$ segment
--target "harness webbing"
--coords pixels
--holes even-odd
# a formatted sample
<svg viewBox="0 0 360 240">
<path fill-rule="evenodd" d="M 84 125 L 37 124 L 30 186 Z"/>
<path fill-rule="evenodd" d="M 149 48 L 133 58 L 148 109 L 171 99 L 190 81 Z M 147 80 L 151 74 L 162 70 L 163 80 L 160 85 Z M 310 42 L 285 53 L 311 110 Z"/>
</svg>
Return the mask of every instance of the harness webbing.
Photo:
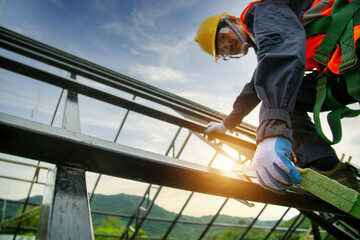
<svg viewBox="0 0 360 240">
<path fill-rule="evenodd" d="M 344 29 L 346 29 L 350 22 L 352 23 L 351 19 L 360 7 L 360 0 L 355 0 L 348 4 L 339 11 L 331 15 L 332 20 L 330 26 L 327 31 L 325 36 L 321 43 L 316 50 L 314 56 L 314 60 L 325 66 L 326 66 L 330 59 L 340 37 L 343 33 Z M 337 0 L 333 7 L 332 12 L 335 12 L 336 8 L 335 7 Z M 351 28 L 351 32 L 353 31 Z"/>
<path fill-rule="evenodd" d="M 304 27 L 306 32 L 306 38 L 308 38 L 315 35 L 325 34 L 330 25 L 332 21 L 332 17 L 330 16 L 327 16 L 320 18 L 310 24 L 309 24 Z"/>
<path fill-rule="evenodd" d="M 346 106 L 340 103 L 333 97 L 331 92 L 331 88 L 327 81 L 327 77 L 325 74 L 321 73 L 320 77 L 319 77 L 316 89 L 316 99 L 313 111 L 314 121 L 317 132 L 321 138 L 325 141 L 330 144 L 334 144 L 339 143 L 342 137 L 341 119 L 345 117 L 356 117 L 360 115 L 360 110 L 353 110 Z M 321 110 L 324 104 L 330 109 L 334 109 L 327 115 L 328 124 L 331 130 L 333 137 L 332 141 L 327 138 L 323 132 L 321 124 L 320 115 Z"/>
<path fill-rule="evenodd" d="M 339 73 L 345 76 L 348 94 L 360 102 L 360 73 L 358 69 L 358 59 L 356 53 L 356 48 L 354 42 L 354 26 L 360 25 L 360 0 L 355 0 L 349 4 L 347 0 L 336 0 L 332 8 L 330 16 L 326 16 L 318 19 L 305 26 L 307 37 L 321 34 L 325 34 L 324 38 L 316 50 L 313 59 L 319 63 L 326 67 L 330 60 L 338 44 L 340 44 L 341 50 L 341 62 L 339 66 Z M 330 144 L 337 144 L 342 138 L 341 119 L 345 117 L 355 117 L 360 115 L 360 110 L 353 110 L 340 103 L 332 96 L 331 87 L 324 72 L 321 72 L 318 76 L 318 82 L 316 90 L 316 100 L 313 111 L 315 126 L 318 133 L 324 140 Z M 320 118 L 320 112 L 324 105 L 331 110 L 327 117 L 328 123 L 334 139 L 331 141 L 326 137 L 322 130 Z"/>
</svg>

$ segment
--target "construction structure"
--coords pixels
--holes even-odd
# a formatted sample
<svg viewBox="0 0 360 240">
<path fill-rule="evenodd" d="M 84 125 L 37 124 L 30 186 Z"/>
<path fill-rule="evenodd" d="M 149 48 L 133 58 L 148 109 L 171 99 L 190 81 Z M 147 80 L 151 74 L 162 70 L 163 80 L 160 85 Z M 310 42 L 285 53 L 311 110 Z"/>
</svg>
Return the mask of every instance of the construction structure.
<svg viewBox="0 0 360 240">
<path fill-rule="evenodd" d="M 315 239 L 320 239 L 320 231 L 339 239 L 360 239 L 360 221 L 352 217 L 314 196 L 296 188 L 291 189 L 284 195 L 279 195 L 263 189 L 254 179 L 213 167 L 214 159 L 220 154 L 239 164 L 246 164 L 251 160 L 256 147 L 254 142 L 256 127 L 243 123 L 233 133 L 217 136 L 215 141 L 208 140 L 203 133 L 209 121 L 221 121 L 226 115 L 116 72 L 16 33 L 4 28 L 0 28 L 0 42 L 2 50 L 8 54 L 0 55 L 0 65 L 3 70 L 9 73 L 23 76 L 30 81 L 40 81 L 61 89 L 51 122 L 46 124 L 4 112 L 0 113 L 0 128 L 1 135 L 0 152 L 4 154 L 38 161 L 38 164 L 25 163 L 2 157 L 1 163 L 24 165 L 35 169 L 33 180 L 25 180 L 18 176 L 0 176 L 15 181 L 27 181 L 31 184 L 25 201 L 1 199 L 3 203 L 8 202 L 17 202 L 23 206 L 23 211 L 17 219 L 23 219 L 30 194 L 34 185 L 40 184 L 44 185 L 44 190 L 39 223 L 37 229 L 22 227 L 20 221 L 15 225 L 6 225 L 6 228 L 15 229 L 14 240 L 19 231 L 36 231 L 37 239 L 93 239 L 92 214 L 115 216 L 126 219 L 127 225 L 121 235 L 96 234 L 98 236 L 125 239 L 171 239 L 171 232 L 177 224 L 196 224 L 203 225 L 203 229 L 198 235 L 197 239 L 203 239 L 212 227 L 234 227 L 247 229 L 240 239 L 245 239 L 248 232 L 259 228 L 254 225 L 268 205 L 285 206 L 286 210 L 275 225 L 269 229 L 266 238 L 271 236 L 290 209 L 298 209 L 299 213 L 289 228 L 282 228 L 283 238 L 287 240 L 305 218 L 310 218 L 312 225 L 312 233 Z M 141 200 L 131 215 L 94 211 L 90 208 L 92 197 L 104 175 L 126 179 L 147 184 Z M 173 135 L 164 154 L 157 153 L 119 143 L 118 139 L 131 112 L 171 126 Z M 111 105 L 123 110 L 114 139 L 110 141 L 81 133 L 79 95 Z M 187 222 L 180 219 L 195 192 L 222 197 L 222 203 L 208 223 Z M 148 216 L 156 200 L 163 188 L 179 189 L 191 192 L 174 219 L 156 219 Z M 266 204 L 249 225 L 217 223 L 216 219 L 229 201 L 234 199 L 245 208 L 253 206 L 253 202 Z M 215 152 L 213 158 L 206 164 L 181 160 L 180 156 L 193 137 L 200 140 Z M 160 222 L 167 222 L 169 227 L 161 238 L 136 236 L 141 228 L 147 221 Z M 88 188 L 85 175 L 87 171 L 98 174 L 92 189 Z M 55 68 L 68 73 L 68 78 L 41 68 L 39 64 Z M 59 109 L 62 104 L 64 108 L 60 121 L 61 127 L 53 126 L 55 118 L 59 118 Z M 38 182 L 39 171 L 48 171 L 46 182 Z M 235 157 L 221 147 L 225 145 L 237 153 Z M 50 167 L 44 167 L 41 162 L 51 163 Z M 88 80 L 87 85 L 78 78 Z M 119 92 L 126 93 L 124 98 Z"/>
</svg>

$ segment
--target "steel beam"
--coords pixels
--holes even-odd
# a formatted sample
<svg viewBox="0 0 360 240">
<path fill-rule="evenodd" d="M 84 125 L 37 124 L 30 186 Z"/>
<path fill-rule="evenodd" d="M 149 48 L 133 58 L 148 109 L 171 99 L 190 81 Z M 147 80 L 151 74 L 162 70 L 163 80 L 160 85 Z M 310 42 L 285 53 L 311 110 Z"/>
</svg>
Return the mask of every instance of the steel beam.
<svg viewBox="0 0 360 240">
<path fill-rule="evenodd" d="M 203 133 L 206 128 L 204 125 L 168 114 L 158 110 L 150 108 L 132 101 L 116 96 L 80 83 L 76 81 L 59 76 L 7 58 L 0 56 L 0 67 L 23 75 L 32 78 L 66 89 L 71 90 L 89 97 L 117 106 L 122 107 L 141 114 L 176 125 L 181 126 L 196 132 Z M 255 144 L 233 136 L 225 134 L 214 134 L 214 136 L 224 141 L 236 144 L 243 147 L 254 151 L 256 148 Z"/>
<path fill-rule="evenodd" d="M 83 168 L 83 169 L 104 174 L 176 188 L 220 196 L 278 205 L 348 215 L 338 209 L 311 195 L 304 195 L 290 190 L 283 196 L 264 189 L 258 184 L 248 182 L 242 177 L 232 173 L 181 160 L 110 142 L 63 129 L 0 113 L 0 152 L 57 164 Z"/>
<path fill-rule="evenodd" d="M 339 227 L 328 221 L 324 218 L 320 216 L 315 213 L 310 211 L 300 210 L 301 213 L 307 217 L 313 222 L 320 226 L 337 239 L 348 240 L 354 239 L 353 236 L 349 235 L 349 234 Z"/>
<path fill-rule="evenodd" d="M 67 239 L 86 240 L 93 239 L 93 234 L 88 202 L 83 200 L 87 198 L 87 193 L 85 179 L 85 171 L 82 169 L 64 166 L 60 166 L 48 171 L 47 186 L 44 193 L 41 212 L 36 239 Z"/>
<path fill-rule="evenodd" d="M 68 167 L 57 164 L 48 174 L 47 183 L 45 187 L 43 201 L 42 205 L 44 206 L 39 219 L 39 230 L 37 234 L 37 239 L 64 239 L 85 240 L 94 238 L 86 183 L 85 170 L 81 168 Z M 77 92 L 69 90 L 66 98 L 62 128 L 68 131 L 80 133 L 80 118 Z M 71 79 L 76 79 L 75 74 L 71 74 Z M 57 148 L 61 148 L 60 144 Z"/>
<path fill-rule="evenodd" d="M 3 114 L 0 114 L 0 151 L 56 164 L 59 166 L 48 173 L 48 187 L 44 196 L 44 211 L 47 217 L 40 219 L 40 228 L 38 238 L 58 239 L 62 238 L 79 239 L 93 239 L 90 212 L 85 180 L 85 170 L 121 177 L 154 184 L 231 198 L 242 199 L 318 211 L 331 212 L 343 216 L 349 216 L 339 210 L 311 195 L 304 195 L 290 190 L 286 195 L 280 196 L 264 189 L 240 176 L 230 173 L 191 163 L 186 162 L 109 142 L 81 134 L 78 116 L 77 94 L 79 93 L 163 121 L 200 133 L 205 129 L 204 123 L 214 120 L 221 121 L 226 115 L 170 93 L 75 56 L 0 27 L 0 46 L 6 49 L 73 73 L 84 77 L 143 98 L 170 108 L 185 116 L 188 120 L 182 119 L 122 98 L 112 95 L 73 81 L 0 56 L 0 66 L 8 70 L 69 90 L 67 105 L 68 109 L 64 119 L 64 130 Z M 250 150 L 249 159 L 256 146 L 252 143 L 229 135 L 221 135 L 217 137 L 233 145 L 238 145 L 246 150 Z M 236 130 L 254 140 L 256 127 L 244 123 Z M 208 227 L 214 222 L 215 216 Z"/>
<path fill-rule="evenodd" d="M 126 91 L 133 94 L 178 110 L 185 113 L 191 112 L 191 116 L 198 116 L 208 122 L 212 120 L 216 120 L 221 121 L 226 115 L 186 99 L 180 97 L 137 80 L 98 65 L 65 52 L 29 38 L 21 35 L 0 26 L 0 46 L 6 49 L 60 68 L 77 74 L 93 80 L 100 81 L 104 84 L 120 89 L 121 88 Z M 253 138 L 255 135 L 256 127 L 246 123 L 242 123 L 236 130 Z M 103 79 L 97 79 L 99 75 Z"/>
</svg>

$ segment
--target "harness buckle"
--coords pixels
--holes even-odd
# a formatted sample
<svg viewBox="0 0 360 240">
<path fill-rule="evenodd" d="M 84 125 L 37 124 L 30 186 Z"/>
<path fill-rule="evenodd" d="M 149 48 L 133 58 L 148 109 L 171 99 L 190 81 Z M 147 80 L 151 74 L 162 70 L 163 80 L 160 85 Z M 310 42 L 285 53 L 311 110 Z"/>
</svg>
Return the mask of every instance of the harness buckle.
<svg viewBox="0 0 360 240">
<path fill-rule="evenodd" d="M 330 56 L 327 55 L 323 53 L 317 49 L 314 54 L 313 56 L 313 60 L 319 63 L 324 66 L 328 66 L 327 65 L 330 59 Z"/>
</svg>

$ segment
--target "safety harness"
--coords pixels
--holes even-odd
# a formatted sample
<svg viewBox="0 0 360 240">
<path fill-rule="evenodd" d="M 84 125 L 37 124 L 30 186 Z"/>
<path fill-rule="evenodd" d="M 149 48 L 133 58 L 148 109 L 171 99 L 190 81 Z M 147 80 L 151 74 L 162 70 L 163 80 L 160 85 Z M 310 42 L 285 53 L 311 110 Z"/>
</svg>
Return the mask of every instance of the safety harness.
<svg viewBox="0 0 360 240">
<path fill-rule="evenodd" d="M 331 86 L 328 80 L 329 77 L 334 77 L 335 74 L 329 70 L 329 65 L 335 52 L 341 50 L 341 54 L 336 61 L 338 62 L 338 71 L 336 74 L 344 76 L 346 83 L 348 94 L 359 102 L 360 100 L 360 74 L 358 69 L 359 65 L 358 59 L 356 54 L 356 50 L 354 36 L 354 27 L 360 25 L 360 0 L 354 0 L 349 3 L 348 0 L 336 0 L 332 6 L 330 15 L 320 17 L 304 26 L 308 38 L 317 35 L 325 34 L 324 38 L 316 49 L 312 59 L 320 64 L 325 70 L 320 72 L 317 77 L 318 81 L 316 89 L 316 102 L 313 110 L 315 126 L 318 133 L 324 140 L 330 144 L 335 144 L 339 142 L 342 136 L 341 119 L 345 117 L 355 117 L 360 115 L 360 110 L 352 110 L 347 106 L 342 104 L 333 97 L 331 90 Z M 321 125 L 320 116 L 321 109 L 326 106 L 331 111 L 327 116 L 328 123 L 332 133 L 333 139 L 332 141 L 327 138 L 323 132 Z"/>
</svg>

